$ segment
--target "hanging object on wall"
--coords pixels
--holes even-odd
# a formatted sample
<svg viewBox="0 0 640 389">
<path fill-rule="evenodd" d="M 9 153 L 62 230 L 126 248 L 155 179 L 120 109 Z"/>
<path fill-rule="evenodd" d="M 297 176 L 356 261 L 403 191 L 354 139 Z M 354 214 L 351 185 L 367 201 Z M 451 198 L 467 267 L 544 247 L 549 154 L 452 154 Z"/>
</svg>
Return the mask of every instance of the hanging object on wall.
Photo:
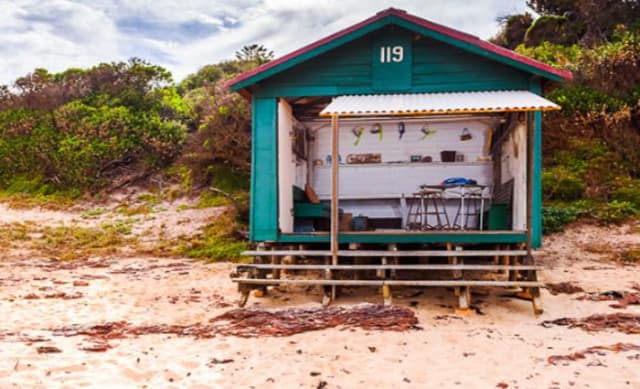
<svg viewBox="0 0 640 389">
<path fill-rule="evenodd" d="M 468 128 L 465 127 L 462 131 L 460 138 L 461 141 L 467 141 L 472 139 L 472 135 Z"/>
<path fill-rule="evenodd" d="M 321 159 L 316 159 L 313 161 L 313 165 L 316 166 L 322 166 L 323 164 L 323 160 Z"/>
<path fill-rule="evenodd" d="M 483 151 L 483 155 L 482 155 L 478 157 L 478 161 L 490 161 L 491 159 L 491 149 L 493 137 L 493 128 L 489 127 L 487 131 L 486 139 Z"/>
<path fill-rule="evenodd" d="M 382 159 L 381 158 L 381 154 L 377 153 L 367 153 L 365 154 L 348 154 L 346 160 L 348 164 L 358 164 L 377 163 L 381 163 Z"/>
<path fill-rule="evenodd" d="M 379 140 L 382 140 L 383 138 L 383 128 L 381 124 L 379 123 L 374 123 L 370 131 L 373 134 L 378 134 L 379 138 Z"/>
<path fill-rule="evenodd" d="M 403 122 L 399 122 L 398 125 L 398 129 L 399 139 L 403 139 L 402 138 L 406 131 L 405 123 Z"/>
<path fill-rule="evenodd" d="M 434 135 L 437 131 L 429 128 L 427 124 L 423 125 L 420 131 L 421 131 L 423 135 L 420 140 L 424 140 Z"/>
<path fill-rule="evenodd" d="M 354 146 L 358 146 L 362 137 L 365 131 L 364 127 L 354 127 L 352 130 L 352 132 L 355 137 Z"/>
</svg>

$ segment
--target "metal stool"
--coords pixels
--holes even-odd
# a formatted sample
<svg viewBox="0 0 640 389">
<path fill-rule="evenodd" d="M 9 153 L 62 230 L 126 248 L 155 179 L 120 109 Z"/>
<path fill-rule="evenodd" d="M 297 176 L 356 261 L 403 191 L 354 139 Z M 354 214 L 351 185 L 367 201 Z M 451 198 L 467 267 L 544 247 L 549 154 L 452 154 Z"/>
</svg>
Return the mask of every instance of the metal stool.
<svg viewBox="0 0 640 389">
<path fill-rule="evenodd" d="M 414 198 L 410 205 L 407 220 L 407 229 L 412 230 L 424 230 L 447 229 L 450 224 L 446 209 L 444 202 L 444 189 L 439 189 L 428 188 L 414 194 Z M 434 216 L 436 223 L 432 225 L 429 221 L 429 216 Z"/>
<path fill-rule="evenodd" d="M 470 228 L 482 230 L 484 206 L 483 187 L 479 186 L 468 186 L 464 185 L 457 187 L 459 191 L 454 191 L 448 192 L 458 196 L 459 196 L 460 200 L 452 228 L 456 229 L 465 230 Z M 472 225 L 469 222 L 472 217 L 477 217 L 478 226 Z"/>
</svg>

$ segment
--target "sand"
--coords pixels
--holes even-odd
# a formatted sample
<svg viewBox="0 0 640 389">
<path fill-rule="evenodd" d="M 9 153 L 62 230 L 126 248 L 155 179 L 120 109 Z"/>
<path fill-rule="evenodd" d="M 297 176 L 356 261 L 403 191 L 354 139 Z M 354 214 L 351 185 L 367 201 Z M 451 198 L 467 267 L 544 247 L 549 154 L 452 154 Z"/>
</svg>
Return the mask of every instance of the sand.
<svg viewBox="0 0 640 389">
<path fill-rule="evenodd" d="M 619 342 L 640 344 L 640 336 L 608 331 L 592 333 L 564 327 L 545 328 L 539 323 L 561 317 L 581 317 L 596 313 L 640 313 L 640 305 L 620 310 L 609 307 L 610 302 L 578 301 L 575 295 L 552 295 L 543 290 L 544 315 L 534 316 L 529 302 L 501 296 L 500 290 L 485 290 L 491 294 L 474 298 L 482 313 L 466 317 L 452 316 L 453 294 L 445 289 L 394 288 L 394 304 L 413 308 L 422 330 L 386 332 L 334 328 L 279 338 L 240 338 L 220 335 L 210 339 L 170 335 L 149 335 L 108 340 L 112 348 L 100 353 L 81 350 L 92 342 L 84 336 L 57 336 L 50 330 L 75 324 L 90 325 L 123 320 L 136 325 L 205 323 L 211 318 L 233 308 L 238 298 L 234 284 L 229 281 L 230 263 L 205 264 L 194 260 L 139 257 L 93 258 L 84 262 L 57 263 L 46 259 L 17 258 L 3 252 L 0 263 L 0 387 L 199 388 L 362 388 L 385 387 L 425 388 L 640 388 L 639 351 L 590 353 L 585 359 L 551 365 L 548 356 L 567 354 L 593 346 L 610 345 Z M 583 250 L 592 242 L 610 241 L 636 245 L 638 237 L 629 226 L 611 229 L 578 225 L 566 233 L 551 237 L 536 255 L 547 268 L 540 277 L 547 282 L 573 281 L 589 292 L 630 289 L 639 279 L 637 266 L 625 266 L 605 261 L 602 255 Z M 320 306 L 318 290 L 278 289 L 265 298 L 250 297 L 248 306 L 277 309 Z M 373 288 L 348 289 L 336 304 L 380 303 L 380 296 Z M 78 298 L 24 298 L 31 294 L 39 297 L 61 291 Z M 36 348 L 49 345 L 61 349 L 59 353 L 39 354 Z M 40 220 L 35 211 L 28 214 L 41 221 L 52 216 L 42 211 Z M 24 340 L 41 336 L 47 340 L 33 343 Z M 57 220 L 67 218 L 62 211 Z"/>
</svg>

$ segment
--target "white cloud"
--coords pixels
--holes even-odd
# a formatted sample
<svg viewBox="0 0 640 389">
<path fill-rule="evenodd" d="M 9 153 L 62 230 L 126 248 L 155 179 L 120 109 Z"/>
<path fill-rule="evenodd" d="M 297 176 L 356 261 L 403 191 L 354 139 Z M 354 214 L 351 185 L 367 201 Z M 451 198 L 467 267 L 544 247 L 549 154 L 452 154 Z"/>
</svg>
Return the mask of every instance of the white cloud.
<svg viewBox="0 0 640 389">
<path fill-rule="evenodd" d="M 75 1 L 71 0 L 22 0 L 16 1 L 0 0 L 0 53 L 0 84 L 7 83 L 39 66 L 58 72 L 69 67 L 88 67 L 101 62 L 123 60 L 134 55 L 167 67 L 177 80 L 207 64 L 231 57 L 244 44 L 261 43 L 273 50 L 279 56 L 331 33 L 346 27 L 391 6 L 404 9 L 413 14 L 486 38 L 494 34 L 497 29 L 495 18 L 499 15 L 524 11 L 524 1 L 502 0 L 394 1 L 332 0 L 240 0 L 236 1 L 204 0 L 137 0 L 105 2 L 98 0 Z"/>
</svg>

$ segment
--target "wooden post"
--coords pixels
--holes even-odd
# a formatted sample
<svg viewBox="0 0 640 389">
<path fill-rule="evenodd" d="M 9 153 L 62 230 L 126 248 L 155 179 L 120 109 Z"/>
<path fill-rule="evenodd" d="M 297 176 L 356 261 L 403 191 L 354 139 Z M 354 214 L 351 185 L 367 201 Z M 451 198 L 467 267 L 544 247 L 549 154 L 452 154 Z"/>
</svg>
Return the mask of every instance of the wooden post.
<svg viewBox="0 0 640 389">
<path fill-rule="evenodd" d="M 332 115 L 332 122 L 331 149 L 331 213 L 330 221 L 331 225 L 331 240 L 332 264 L 336 265 L 338 260 L 338 252 L 339 246 L 338 242 L 339 224 L 339 201 L 338 197 L 339 191 L 338 187 L 339 163 L 339 143 L 338 122 L 339 120 L 337 115 Z"/>
<path fill-rule="evenodd" d="M 339 153 L 339 119 L 338 115 L 332 115 L 332 122 L 331 149 L 331 161 L 332 165 L 331 174 L 331 215 L 330 219 L 331 225 L 331 236 L 330 241 L 332 262 L 333 266 L 338 264 L 338 256 L 339 244 L 338 240 L 339 230 L 339 179 L 339 166 L 340 162 Z M 336 290 L 335 292 L 336 287 L 332 285 L 332 298 L 335 298 Z"/>
<path fill-rule="evenodd" d="M 528 142 L 528 148 L 527 195 L 527 241 L 526 245 L 527 255 L 524 263 L 533 265 L 535 263 L 532 255 L 533 235 L 532 229 L 533 221 L 533 191 L 538 189 L 533 189 L 535 169 L 534 162 L 536 157 L 534 144 L 535 142 L 536 115 L 535 112 L 529 114 L 527 118 Z M 540 300 L 540 288 L 529 288 L 527 294 L 530 295 L 533 306 L 534 314 L 539 315 L 544 311 Z M 527 280 L 537 281 L 537 272 L 534 270 L 527 272 Z M 514 278 L 519 277 L 516 271 Z"/>
<path fill-rule="evenodd" d="M 533 238 L 532 233 L 532 220 L 533 216 L 532 213 L 533 199 L 534 167 L 534 154 L 535 120 L 535 115 L 530 113 L 524 113 L 526 119 L 527 137 L 526 135 L 527 143 L 527 180 L 526 178 L 527 188 L 526 192 L 527 194 L 526 199 L 527 213 L 526 211 L 527 234 L 527 249 L 530 253 Z"/>
</svg>

